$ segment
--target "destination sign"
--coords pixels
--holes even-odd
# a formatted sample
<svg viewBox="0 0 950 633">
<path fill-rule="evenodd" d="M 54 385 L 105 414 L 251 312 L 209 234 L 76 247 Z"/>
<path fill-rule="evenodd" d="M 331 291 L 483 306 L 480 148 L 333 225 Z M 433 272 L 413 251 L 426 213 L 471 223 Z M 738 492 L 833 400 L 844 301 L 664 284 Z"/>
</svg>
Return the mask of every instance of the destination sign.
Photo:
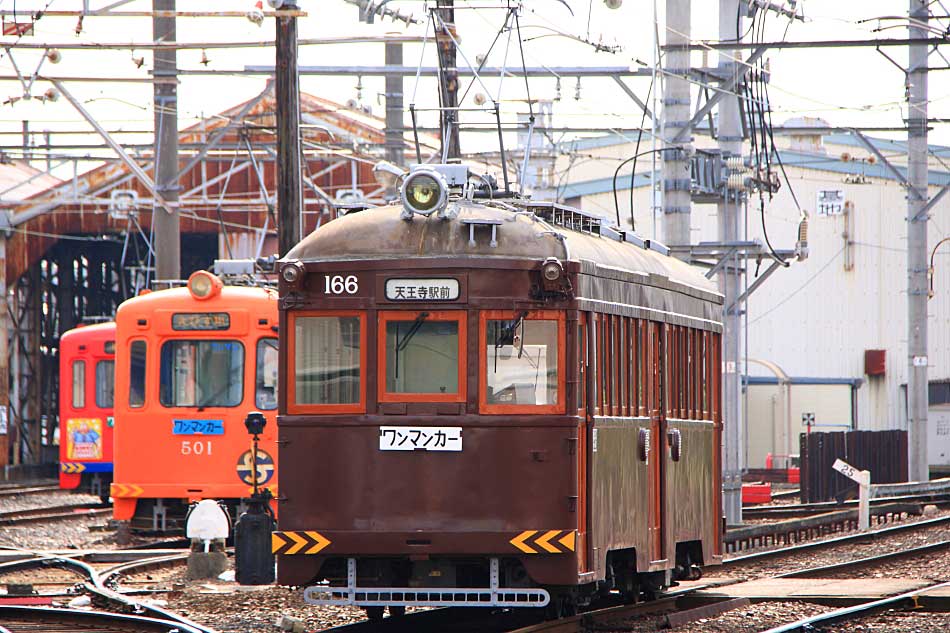
<svg viewBox="0 0 950 633">
<path fill-rule="evenodd" d="M 179 331 L 196 330 L 227 330 L 230 326 L 230 315 L 227 313 L 177 313 L 172 315 L 172 328 Z"/>
<path fill-rule="evenodd" d="M 385 296 L 388 301 L 412 301 L 416 302 L 439 301 L 454 301 L 459 299 L 460 293 L 460 285 L 458 280 L 453 278 L 407 278 L 386 279 L 385 290 Z"/>
</svg>

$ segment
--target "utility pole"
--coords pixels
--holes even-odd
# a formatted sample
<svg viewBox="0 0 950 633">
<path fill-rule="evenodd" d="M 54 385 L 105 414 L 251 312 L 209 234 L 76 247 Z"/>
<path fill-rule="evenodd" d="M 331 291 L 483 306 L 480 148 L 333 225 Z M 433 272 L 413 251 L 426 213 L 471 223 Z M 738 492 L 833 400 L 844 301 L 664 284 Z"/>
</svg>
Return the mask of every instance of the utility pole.
<svg viewBox="0 0 950 633">
<path fill-rule="evenodd" d="M 404 81 L 402 76 L 387 75 L 385 79 L 385 101 L 386 105 L 385 124 L 385 151 L 387 160 L 396 165 L 403 165 L 405 161 L 404 156 L 404 117 L 403 113 L 404 103 Z M 403 46 L 401 42 L 388 40 L 385 44 L 385 62 L 387 66 L 401 66 L 403 62 Z"/>
<path fill-rule="evenodd" d="M 297 58 L 297 18 L 280 16 L 276 18 L 276 55 L 275 88 L 277 139 L 277 204 L 279 256 L 283 257 L 300 241 L 302 233 L 302 215 L 301 211 L 302 191 L 301 164 L 299 80 Z M 283 9 L 296 10 L 296 5 L 285 5 Z"/>
<path fill-rule="evenodd" d="M 459 136 L 458 113 L 458 77 L 456 48 L 452 38 L 458 39 L 455 27 L 454 0 L 437 0 L 436 15 L 441 19 L 436 29 L 436 39 L 440 71 L 440 99 L 442 108 L 440 122 L 443 155 L 449 159 L 461 157 Z"/>
<path fill-rule="evenodd" d="M 665 68 L 666 76 L 662 98 L 662 126 L 665 150 L 662 154 L 662 241 L 671 246 L 690 245 L 691 193 L 690 165 L 686 151 L 675 147 L 687 147 L 691 140 L 691 132 L 688 128 L 691 116 L 690 85 L 687 79 L 690 67 L 690 53 L 686 48 L 667 51 Z M 691 0 L 666 0 L 666 41 L 667 45 L 690 44 Z M 680 135 L 684 143 L 672 143 L 667 140 Z M 688 259 L 689 255 L 685 253 L 680 256 Z"/>
<path fill-rule="evenodd" d="M 154 152 L 156 157 L 155 180 L 156 190 L 167 204 L 163 208 L 158 205 L 153 206 L 154 234 L 157 280 L 177 280 L 181 278 L 180 259 L 180 218 L 177 204 L 179 191 L 178 178 L 177 60 L 177 50 L 172 48 L 154 50 L 154 73 L 155 78 L 167 78 L 172 81 L 154 83 L 153 91 L 154 113 Z M 176 19 L 172 13 L 172 17 L 153 17 L 153 39 L 158 42 L 174 42 L 176 38 Z M 153 11 L 175 11 L 175 0 L 153 0 Z"/>
<path fill-rule="evenodd" d="M 723 437 L 723 476 L 724 512 L 728 524 L 735 525 L 742 523 L 741 487 L 744 451 L 741 446 L 744 438 L 740 386 L 740 370 L 741 312 L 736 302 L 741 290 L 741 274 L 740 261 L 737 255 L 722 268 L 719 279 L 725 298 L 724 329 L 722 337 L 723 378 L 722 399 Z M 719 147 L 722 153 L 740 157 L 744 148 L 738 96 L 729 93 L 720 100 L 718 139 Z M 726 244 L 738 242 L 739 237 L 740 215 L 743 193 L 739 190 L 725 186 L 723 199 L 717 204 L 719 241 Z M 721 41 L 737 41 L 741 31 L 742 18 L 739 13 L 739 0 L 719 0 L 719 33 Z M 719 55 L 719 70 L 727 77 L 736 77 L 740 72 L 740 65 L 736 60 L 738 50 L 722 50 Z M 730 311 L 728 307 L 734 305 L 735 309 Z"/>
<path fill-rule="evenodd" d="M 927 451 L 928 393 L 928 247 L 927 243 L 928 213 L 926 207 L 928 200 L 928 67 L 929 48 L 927 44 L 909 44 L 909 67 L 906 74 L 908 146 L 908 208 L 907 212 L 908 232 L 907 255 L 908 291 L 908 422 L 910 453 L 910 479 L 920 481 L 929 480 L 929 468 Z M 923 40 L 928 37 L 929 2 L 922 0 L 909 0 L 909 38 Z"/>
</svg>

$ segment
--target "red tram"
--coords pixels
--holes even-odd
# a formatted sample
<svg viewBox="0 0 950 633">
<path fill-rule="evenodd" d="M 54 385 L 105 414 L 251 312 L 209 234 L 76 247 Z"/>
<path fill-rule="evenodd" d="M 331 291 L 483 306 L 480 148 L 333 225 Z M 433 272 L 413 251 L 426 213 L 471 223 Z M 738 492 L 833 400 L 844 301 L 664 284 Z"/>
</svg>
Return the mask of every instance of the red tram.
<svg viewBox="0 0 950 633">
<path fill-rule="evenodd" d="M 439 172 L 419 168 L 403 182 L 403 203 L 371 209 L 326 223 L 298 244 L 280 264 L 281 330 L 287 334 L 280 347 L 279 459 L 282 469 L 279 529 L 273 536 L 280 584 L 304 586 L 308 603 L 363 605 L 374 618 L 412 606 L 546 607 L 555 615 L 567 613 L 614 589 L 630 600 L 657 594 L 677 578 L 698 577 L 701 566 L 719 563 L 722 554 L 720 364 L 722 297 L 702 273 L 669 255 L 666 247 L 611 228 L 595 216 L 556 204 L 473 197 L 447 185 Z"/>
<path fill-rule="evenodd" d="M 119 307 L 116 317 L 116 395 L 115 480 L 112 486 L 115 520 L 142 519 L 136 524 L 162 530 L 175 528 L 191 502 L 209 498 L 232 502 L 250 496 L 255 468 L 260 484 L 275 493 L 277 484 L 274 413 L 277 403 L 277 295 L 274 290 L 255 286 L 225 285 L 218 276 L 199 270 L 188 281 L 187 287 L 155 291 L 128 300 Z M 248 435 L 243 423 L 247 410 L 261 410 L 270 419 L 254 464 Z"/>
<path fill-rule="evenodd" d="M 78 489 L 107 498 L 113 471 L 113 409 L 114 387 L 115 322 L 76 327 L 61 335 L 59 350 L 60 374 L 60 466 L 59 483 L 61 489 Z"/>
</svg>

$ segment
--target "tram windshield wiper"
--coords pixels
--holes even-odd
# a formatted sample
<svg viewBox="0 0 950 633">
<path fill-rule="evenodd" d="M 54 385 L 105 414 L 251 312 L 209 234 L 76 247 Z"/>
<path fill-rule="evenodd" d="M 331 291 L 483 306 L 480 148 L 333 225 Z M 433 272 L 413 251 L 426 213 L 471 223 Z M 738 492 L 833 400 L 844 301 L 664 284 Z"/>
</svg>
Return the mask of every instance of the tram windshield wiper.
<svg viewBox="0 0 950 633">
<path fill-rule="evenodd" d="M 421 312 L 415 319 L 407 332 L 402 338 L 398 338 L 398 328 L 395 349 L 395 362 L 394 373 L 395 377 L 399 377 L 399 353 L 405 350 L 412 339 L 422 326 L 424 321 L 429 316 L 429 312 Z"/>
<path fill-rule="evenodd" d="M 500 330 L 496 330 L 494 345 L 494 359 L 493 357 L 494 371 L 497 372 L 498 350 L 505 346 L 514 345 L 515 333 L 518 327 L 522 325 L 528 313 L 527 311 L 522 311 L 519 315 L 503 326 Z M 518 359 L 522 355 L 524 343 L 522 335 L 519 346 Z"/>
<path fill-rule="evenodd" d="M 408 345 L 411 340 L 419 330 L 425 320 L 429 316 L 429 312 L 421 312 L 413 322 L 407 333 L 403 336 L 401 340 L 397 340 L 396 349 L 397 352 L 403 351 Z"/>
</svg>

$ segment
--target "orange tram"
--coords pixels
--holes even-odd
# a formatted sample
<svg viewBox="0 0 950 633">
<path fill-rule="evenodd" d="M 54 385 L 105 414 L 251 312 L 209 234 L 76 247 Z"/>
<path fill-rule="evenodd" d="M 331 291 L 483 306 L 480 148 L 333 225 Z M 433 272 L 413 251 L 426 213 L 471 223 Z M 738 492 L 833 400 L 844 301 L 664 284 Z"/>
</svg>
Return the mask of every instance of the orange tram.
<svg viewBox="0 0 950 633">
<path fill-rule="evenodd" d="M 277 479 L 274 417 L 277 405 L 277 292 L 263 287 L 226 285 L 217 276 L 201 270 L 190 277 L 185 287 L 150 292 L 122 303 L 116 315 L 115 477 L 111 489 L 115 519 L 158 530 L 176 529 L 191 502 L 209 498 L 224 500 L 232 507 L 251 494 L 255 468 L 259 485 L 276 493 Z M 264 413 L 269 422 L 262 436 L 255 465 L 252 455 L 251 440 L 243 424 L 246 413 L 253 408 Z"/>
<path fill-rule="evenodd" d="M 59 485 L 62 490 L 80 490 L 107 498 L 113 471 L 113 413 L 115 334 L 115 322 L 108 322 L 77 327 L 66 332 L 60 337 L 60 395 L 59 399 L 60 421 L 60 464 Z"/>
</svg>

